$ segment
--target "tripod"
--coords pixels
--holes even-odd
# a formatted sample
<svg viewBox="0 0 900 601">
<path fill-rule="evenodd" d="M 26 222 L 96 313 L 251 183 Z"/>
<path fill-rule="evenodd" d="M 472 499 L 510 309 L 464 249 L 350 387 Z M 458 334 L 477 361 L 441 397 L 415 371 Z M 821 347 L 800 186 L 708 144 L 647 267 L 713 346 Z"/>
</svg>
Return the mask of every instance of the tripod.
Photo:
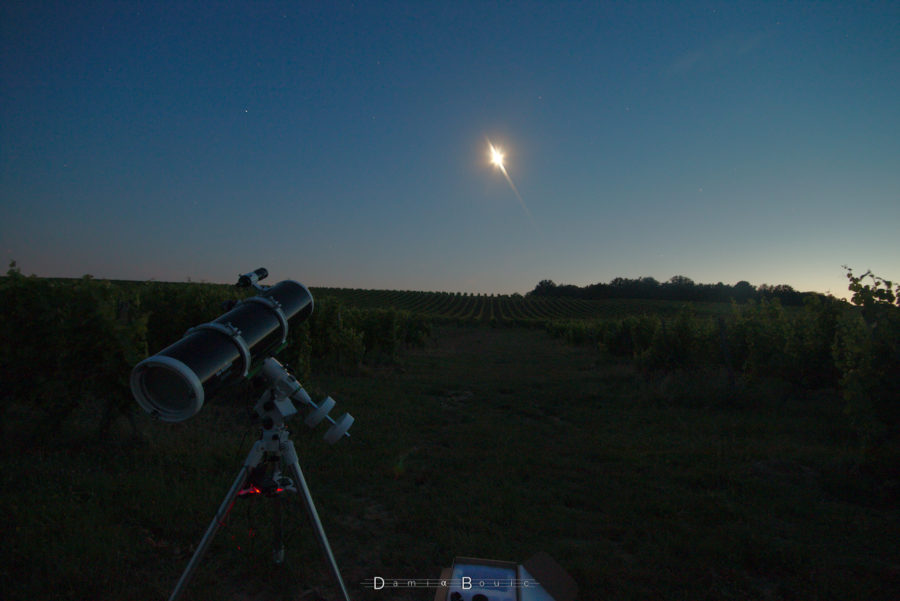
<svg viewBox="0 0 900 601">
<path fill-rule="evenodd" d="M 351 601 L 331 549 L 300 466 L 295 448 L 284 421 L 297 412 L 292 399 L 312 406 L 314 410 L 305 421 L 311 428 L 325 418 L 333 424 L 324 437 L 331 444 L 345 436 L 354 419 L 346 413 L 336 423 L 326 414 L 335 403 L 329 396 L 320 406 L 316 406 L 299 384 L 278 361 L 270 357 L 264 361 L 261 372 L 270 384 L 253 409 L 262 421 L 262 432 L 252 448 L 226 496 L 168 600 L 176 601 L 183 593 L 217 531 L 223 525 L 237 495 L 265 492 L 252 479 L 263 461 L 286 465 L 294 480 L 282 476 L 277 470 L 272 483 L 278 492 L 285 491 L 297 492 L 293 482 L 299 483 L 301 496 L 310 518 L 311 523 L 345 601 Z M 281 532 L 281 516 L 280 499 L 276 499 L 275 547 L 273 556 L 277 564 L 284 560 L 284 548 Z"/>
</svg>

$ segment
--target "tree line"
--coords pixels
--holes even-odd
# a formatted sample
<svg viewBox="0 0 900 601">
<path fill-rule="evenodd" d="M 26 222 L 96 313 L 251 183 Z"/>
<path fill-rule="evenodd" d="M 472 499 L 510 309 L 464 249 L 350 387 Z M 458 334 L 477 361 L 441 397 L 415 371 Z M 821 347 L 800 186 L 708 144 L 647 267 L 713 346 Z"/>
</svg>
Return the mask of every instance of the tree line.
<svg viewBox="0 0 900 601">
<path fill-rule="evenodd" d="M 564 297 L 590 300 L 605 299 L 634 299 L 711 302 L 729 302 L 733 300 L 742 304 L 751 300 L 758 301 L 778 299 L 781 304 L 787 306 L 802 306 L 807 298 L 826 296 L 815 292 L 800 292 L 785 284 L 773 285 L 763 284 L 757 287 L 746 281 L 740 281 L 732 286 L 721 282 L 714 284 L 700 284 L 685 276 L 677 275 L 664 282 L 660 282 L 652 277 L 641 277 L 633 279 L 618 277 L 607 283 L 597 283 L 581 287 L 573 285 L 557 284 L 548 279 L 540 281 L 534 289 L 526 294 L 527 297 Z"/>
</svg>

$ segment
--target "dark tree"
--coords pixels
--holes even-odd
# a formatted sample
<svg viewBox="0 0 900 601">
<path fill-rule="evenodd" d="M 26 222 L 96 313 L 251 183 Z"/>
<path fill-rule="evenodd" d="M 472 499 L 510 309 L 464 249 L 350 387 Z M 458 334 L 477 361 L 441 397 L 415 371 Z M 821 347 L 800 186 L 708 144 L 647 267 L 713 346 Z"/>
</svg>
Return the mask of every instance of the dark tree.
<svg viewBox="0 0 900 601">
<path fill-rule="evenodd" d="M 540 281 L 533 291 L 529 292 L 528 295 L 541 296 L 555 296 L 557 286 L 552 280 L 546 279 Z"/>
<path fill-rule="evenodd" d="M 735 300 L 740 303 L 744 303 L 752 298 L 756 295 L 756 288 L 748 282 L 743 280 L 736 283 L 732 288 L 732 293 Z"/>
</svg>

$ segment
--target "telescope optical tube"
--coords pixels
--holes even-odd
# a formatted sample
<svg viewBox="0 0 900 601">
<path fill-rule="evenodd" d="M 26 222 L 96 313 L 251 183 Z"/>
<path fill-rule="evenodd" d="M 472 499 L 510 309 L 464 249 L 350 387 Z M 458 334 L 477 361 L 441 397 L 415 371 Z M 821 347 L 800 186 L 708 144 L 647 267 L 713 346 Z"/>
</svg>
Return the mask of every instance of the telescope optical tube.
<svg viewBox="0 0 900 601">
<path fill-rule="evenodd" d="M 311 315 L 314 304 L 312 295 L 306 287 L 295 281 L 285 280 L 269 288 L 259 295 L 243 300 L 232 309 L 213 321 L 190 329 L 183 338 L 136 365 L 131 374 L 131 389 L 139 405 L 150 414 L 164 421 L 182 421 L 196 414 L 202 407 L 204 400 L 211 397 L 224 386 L 240 380 L 247 375 L 252 365 L 264 359 L 286 341 L 289 322 L 294 318 L 300 323 Z"/>
</svg>

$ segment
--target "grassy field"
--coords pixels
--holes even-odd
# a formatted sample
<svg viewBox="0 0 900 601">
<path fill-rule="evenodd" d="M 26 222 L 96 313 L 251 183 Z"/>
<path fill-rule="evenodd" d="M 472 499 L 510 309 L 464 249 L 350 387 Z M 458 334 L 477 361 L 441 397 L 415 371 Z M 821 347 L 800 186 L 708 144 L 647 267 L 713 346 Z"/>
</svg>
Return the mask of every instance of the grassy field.
<svg viewBox="0 0 900 601">
<path fill-rule="evenodd" d="M 366 370 L 362 376 L 317 376 L 306 388 L 335 396 L 338 409 L 356 415 L 353 438 L 331 448 L 297 419 L 292 438 L 352 599 L 432 599 L 433 591 L 396 593 L 363 590 L 360 582 L 372 577 L 434 578 L 460 554 L 521 562 L 540 549 L 550 553 L 580 583 L 582 599 L 897 599 L 900 595 L 900 509 L 880 496 L 858 464 L 855 442 L 833 392 L 797 395 L 775 383 L 740 384 L 733 390 L 719 374 L 678 374 L 647 380 L 625 363 L 553 339 L 538 329 L 444 326 L 425 349 L 408 351 L 401 365 Z M 175 425 L 138 418 L 146 442 L 128 445 L 129 426 L 123 419 L 109 441 L 85 439 L 98 415 L 89 403 L 54 437 L 25 437 L 30 412 L 20 407 L 6 411 L 0 504 L 5 532 L 0 571 L 5 599 L 166 599 L 188 561 L 254 439 L 239 400 L 211 401 L 195 418 Z M 300 504 L 293 498 L 287 504 L 287 559 L 281 567 L 270 562 L 271 500 L 256 498 L 237 502 L 186 593 L 186 599 L 247 600 L 334 598 L 334 587 Z"/>
</svg>

